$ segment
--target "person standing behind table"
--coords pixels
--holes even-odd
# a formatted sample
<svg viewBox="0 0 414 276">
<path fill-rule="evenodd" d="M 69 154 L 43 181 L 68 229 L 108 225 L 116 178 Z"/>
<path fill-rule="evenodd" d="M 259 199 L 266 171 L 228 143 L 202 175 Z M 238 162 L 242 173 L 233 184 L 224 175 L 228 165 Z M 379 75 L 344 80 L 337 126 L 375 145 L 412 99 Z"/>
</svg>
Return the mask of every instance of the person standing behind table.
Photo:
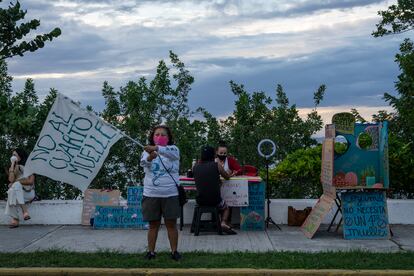
<svg viewBox="0 0 414 276">
<path fill-rule="evenodd" d="M 164 221 L 167 229 L 171 250 L 171 258 L 177 261 L 181 259 L 181 255 L 177 252 L 178 236 L 178 232 L 176 226 L 176 221 L 180 216 L 180 208 L 178 195 L 178 191 L 176 186 L 179 182 L 179 163 L 180 155 L 179 150 L 174 144 L 173 137 L 170 129 L 164 125 L 153 128 L 148 139 L 149 145 L 145 146 L 140 163 L 145 172 L 142 205 L 143 220 L 149 222 L 148 239 L 148 251 L 145 256 L 146 259 L 150 260 L 156 257 L 155 251 L 155 247 L 162 216 L 164 217 Z"/>
<path fill-rule="evenodd" d="M 224 169 L 222 165 L 214 161 L 215 153 L 214 148 L 210 146 L 204 146 L 201 150 L 201 161 L 194 166 L 193 171 L 195 183 L 197 191 L 196 202 L 202 206 L 210 206 L 219 208 L 222 214 L 221 217 L 221 226 L 223 231 L 228 234 L 236 234 L 227 223 L 229 215 L 229 208 L 221 196 L 221 181 L 220 176 L 226 179 L 230 179 L 230 176 Z"/>
<path fill-rule="evenodd" d="M 18 212 L 19 206 L 23 212 L 23 216 L 24 220 L 29 220 L 30 217 L 26 203 L 32 201 L 35 197 L 34 184 L 35 178 L 33 174 L 27 177 L 23 177 L 24 171 L 24 166 L 28 157 L 27 153 L 21 149 L 15 149 L 12 154 L 11 160 L 11 164 L 8 172 L 9 188 L 7 192 L 8 197 L 5 210 L 5 214 L 11 217 L 12 220 L 9 226 L 11 228 L 15 228 L 19 226 L 19 216 Z"/>
<path fill-rule="evenodd" d="M 226 172 L 230 174 L 230 178 L 231 177 L 242 174 L 242 169 L 240 165 L 237 160 L 233 157 L 228 155 L 228 148 L 226 144 L 222 141 L 221 142 L 220 140 L 219 145 L 216 149 L 216 157 L 217 155 L 216 162 L 217 162 L 222 165 Z"/>
</svg>

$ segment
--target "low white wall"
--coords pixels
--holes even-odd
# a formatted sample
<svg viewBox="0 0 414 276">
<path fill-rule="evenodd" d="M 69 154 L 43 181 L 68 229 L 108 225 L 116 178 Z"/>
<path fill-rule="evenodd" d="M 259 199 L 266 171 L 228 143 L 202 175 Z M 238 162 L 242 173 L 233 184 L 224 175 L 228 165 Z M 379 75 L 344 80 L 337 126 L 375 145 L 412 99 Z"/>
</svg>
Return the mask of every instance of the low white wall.
<svg viewBox="0 0 414 276">
<path fill-rule="evenodd" d="M 31 204 L 29 208 L 29 212 L 31 216 L 31 220 L 21 223 L 28 224 L 44 224 L 48 225 L 53 224 L 81 224 L 82 201 L 78 200 L 43 200 Z M 387 200 L 388 207 L 389 219 L 391 224 L 414 224 L 414 200 Z M 292 206 L 297 209 L 303 209 L 306 207 L 313 207 L 316 202 L 314 199 L 272 199 L 271 208 L 271 216 L 274 221 L 279 224 L 287 224 L 287 212 L 288 206 Z M 184 211 L 185 224 L 191 223 L 194 206 L 194 200 L 190 200 L 185 206 Z M 5 206 L 5 201 L 0 201 L 0 225 L 9 224 L 9 218 L 5 216 L 4 212 Z M 327 224 L 330 222 L 336 208 L 334 208 L 327 216 L 323 223 Z M 237 220 L 238 216 L 238 212 L 236 207 L 233 218 Z"/>
</svg>

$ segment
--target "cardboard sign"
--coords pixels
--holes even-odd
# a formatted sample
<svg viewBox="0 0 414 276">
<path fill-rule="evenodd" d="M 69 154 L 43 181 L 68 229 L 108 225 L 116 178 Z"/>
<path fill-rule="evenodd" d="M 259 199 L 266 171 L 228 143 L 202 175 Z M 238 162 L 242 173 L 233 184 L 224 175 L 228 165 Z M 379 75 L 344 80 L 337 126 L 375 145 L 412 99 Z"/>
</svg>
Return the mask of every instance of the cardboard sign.
<svg viewBox="0 0 414 276">
<path fill-rule="evenodd" d="M 95 206 L 99 205 L 102 206 L 119 206 L 119 202 L 120 192 L 119 190 L 115 190 L 109 191 L 97 189 L 86 189 L 84 195 L 83 203 L 82 218 L 82 225 L 90 225 L 90 219 L 95 211 Z"/>
<path fill-rule="evenodd" d="M 343 229 L 344 239 L 389 239 L 390 234 L 389 227 L 385 192 L 381 191 L 372 191 L 368 192 L 350 192 L 342 193 L 342 199 Z"/>
<path fill-rule="evenodd" d="M 325 127 L 325 138 L 335 138 L 336 135 L 335 130 L 335 125 L 333 124 L 327 124 Z"/>
<path fill-rule="evenodd" d="M 136 186 L 132 187 L 128 187 L 127 194 L 127 205 L 133 207 L 141 208 L 141 203 L 143 195 L 143 187 L 141 186 Z"/>
<path fill-rule="evenodd" d="M 355 118 L 353 114 L 345 112 L 341 113 L 334 114 L 332 118 L 332 123 L 335 124 L 335 128 L 336 132 L 343 134 L 354 134 L 354 130 Z"/>
<path fill-rule="evenodd" d="M 301 229 L 305 236 L 309 238 L 312 238 L 318 229 L 321 223 L 326 215 L 331 209 L 334 203 L 334 199 L 328 196 L 324 195 L 322 195 L 301 227 Z"/>
<path fill-rule="evenodd" d="M 221 193 L 222 199 L 226 202 L 228 206 L 239 207 L 244 206 L 248 206 L 249 204 L 249 195 L 248 180 L 246 179 L 239 179 L 235 180 L 229 180 L 223 181 L 223 183 L 221 187 Z"/>
<path fill-rule="evenodd" d="M 321 181 L 323 188 L 323 193 L 328 196 L 334 199 L 336 196 L 336 190 L 333 184 L 334 161 L 334 138 L 328 138 L 324 140 L 322 147 L 322 152 L 321 175 Z"/>
<path fill-rule="evenodd" d="M 130 228 L 147 229 L 148 223 L 143 221 L 142 213 L 140 208 L 133 207 L 115 206 L 97 206 L 94 215 L 94 229 L 120 228 Z"/>
<path fill-rule="evenodd" d="M 265 226 L 265 182 L 254 183 L 250 182 L 248 187 L 249 199 L 249 206 L 241 207 L 240 210 L 240 215 L 241 219 L 240 224 L 240 230 L 247 231 L 264 230 Z"/>
</svg>

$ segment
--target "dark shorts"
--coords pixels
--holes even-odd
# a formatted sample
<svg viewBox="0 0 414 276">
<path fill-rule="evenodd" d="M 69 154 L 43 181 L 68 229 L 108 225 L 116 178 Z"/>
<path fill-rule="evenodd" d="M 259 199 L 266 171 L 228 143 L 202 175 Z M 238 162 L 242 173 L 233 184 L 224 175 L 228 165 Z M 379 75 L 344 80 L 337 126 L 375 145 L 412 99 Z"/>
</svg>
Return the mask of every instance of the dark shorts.
<svg viewBox="0 0 414 276">
<path fill-rule="evenodd" d="M 181 210 L 180 208 L 178 196 L 174 196 L 165 198 L 157 197 L 149 197 L 143 196 L 142 203 L 142 212 L 144 221 L 157 221 L 161 220 L 161 215 L 166 220 L 174 220 L 180 217 Z"/>
</svg>

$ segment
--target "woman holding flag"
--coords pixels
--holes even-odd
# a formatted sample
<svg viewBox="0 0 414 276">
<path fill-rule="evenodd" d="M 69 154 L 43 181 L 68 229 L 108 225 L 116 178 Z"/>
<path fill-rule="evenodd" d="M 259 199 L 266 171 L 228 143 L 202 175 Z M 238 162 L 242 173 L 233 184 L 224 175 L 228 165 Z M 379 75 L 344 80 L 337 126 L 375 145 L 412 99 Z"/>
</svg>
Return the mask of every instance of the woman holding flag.
<svg viewBox="0 0 414 276">
<path fill-rule="evenodd" d="M 180 157 L 179 150 L 174 144 L 173 137 L 170 129 L 166 126 L 162 125 L 154 128 L 151 132 L 148 139 L 149 145 L 145 146 L 140 163 L 143 168 L 145 173 L 142 206 L 143 220 L 149 222 L 148 239 L 148 251 L 144 257 L 149 260 L 156 257 L 155 251 L 155 247 L 162 216 L 164 217 L 164 221 L 167 229 L 171 250 L 171 258 L 177 261 L 181 259 L 181 255 L 177 252 L 178 236 L 178 232 L 176 226 L 176 221 L 180 214 L 180 210 L 177 186 L 179 182 L 179 161 Z"/>
</svg>

